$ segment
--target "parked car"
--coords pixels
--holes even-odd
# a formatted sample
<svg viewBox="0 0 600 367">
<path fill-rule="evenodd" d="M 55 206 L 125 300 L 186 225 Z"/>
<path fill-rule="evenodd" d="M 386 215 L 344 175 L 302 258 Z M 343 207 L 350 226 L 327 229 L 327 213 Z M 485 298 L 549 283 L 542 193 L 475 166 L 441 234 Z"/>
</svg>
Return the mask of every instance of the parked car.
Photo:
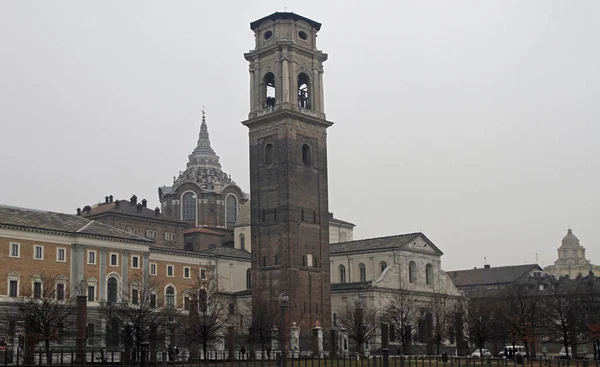
<svg viewBox="0 0 600 367">
<path fill-rule="evenodd" d="M 471 355 L 472 357 L 483 358 L 488 358 L 492 356 L 491 352 L 487 349 L 476 349 Z"/>
<path fill-rule="evenodd" d="M 505 349 L 498 354 L 500 355 L 498 356 L 507 358 L 511 355 L 515 356 L 519 355 L 525 357 L 526 355 L 526 351 L 524 346 L 516 346 L 508 345 L 504 348 Z M 513 351 L 513 353 L 509 352 Z"/>
</svg>

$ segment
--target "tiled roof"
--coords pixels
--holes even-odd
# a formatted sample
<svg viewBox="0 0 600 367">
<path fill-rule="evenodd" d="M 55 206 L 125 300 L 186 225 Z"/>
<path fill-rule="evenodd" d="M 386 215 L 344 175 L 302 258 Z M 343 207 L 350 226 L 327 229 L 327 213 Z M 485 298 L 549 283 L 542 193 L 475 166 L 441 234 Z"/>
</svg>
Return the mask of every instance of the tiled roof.
<svg viewBox="0 0 600 367">
<path fill-rule="evenodd" d="M 333 216 L 333 213 L 330 213 L 329 221 L 330 223 L 334 223 L 344 225 L 355 227 L 356 225 L 352 223 L 338 219 Z"/>
<path fill-rule="evenodd" d="M 191 228 L 184 231 L 184 234 L 197 233 L 202 233 L 207 234 L 220 236 L 224 236 L 224 234 L 220 232 L 214 231 L 207 228 L 199 227 L 194 227 L 196 228 Z"/>
<path fill-rule="evenodd" d="M 456 287 L 462 287 L 482 285 L 502 284 L 506 284 L 514 282 L 533 271 L 537 270 L 542 271 L 542 268 L 536 264 L 528 264 L 524 265 L 508 266 L 470 269 L 468 270 L 450 271 L 445 271 L 452 280 Z"/>
<path fill-rule="evenodd" d="M 397 248 L 411 241 L 417 237 L 421 236 L 426 237 L 421 233 L 412 233 L 408 234 L 404 234 L 392 236 L 367 239 L 336 243 L 329 246 L 330 254 L 342 253 L 360 251 L 367 251 Z"/>
<path fill-rule="evenodd" d="M 80 216 L 46 211 L 22 208 L 0 205 L 0 225 L 28 229 L 41 230 L 71 234 L 88 235 L 107 238 L 116 239 L 137 241 L 151 243 L 151 241 L 142 237 L 127 232 Z"/>
<path fill-rule="evenodd" d="M 139 209 L 137 204 L 132 204 L 130 200 L 117 200 L 113 202 L 103 202 L 91 207 L 89 215 L 85 209 L 81 212 L 82 216 L 89 217 L 92 219 L 106 213 L 114 213 L 159 220 L 163 221 L 178 222 L 184 226 L 185 222 L 180 222 L 167 217 L 162 212 L 157 214 L 155 210 L 139 205 Z"/>
<path fill-rule="evenodd" d="M 217 247 L 209 249 L 198 251 L 200 253 L 208 254 L 212 254 L 216 256 L 230 257 L 237 258 L 245 260 L 250 260 L 251 256 L 249 252 L 239 249 L 227 247 Z"/>
</svg>

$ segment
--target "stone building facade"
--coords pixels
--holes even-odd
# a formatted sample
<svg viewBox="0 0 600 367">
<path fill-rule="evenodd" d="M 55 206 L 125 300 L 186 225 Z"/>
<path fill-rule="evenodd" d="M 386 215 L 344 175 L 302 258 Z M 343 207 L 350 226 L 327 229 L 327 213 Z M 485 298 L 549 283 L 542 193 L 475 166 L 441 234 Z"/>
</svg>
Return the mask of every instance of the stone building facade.
<svg viewBox="0 0 600 367">
<path fill-rule="evenodd" d="M 344 335 L 337 322 L 338 316 L 347 305 L 359 299 L 363 300 L 367 307 L 375 308 L 383 312 L 399 293 L 404 292 L 416 303 L 420 311 L 414 326 L 417 341 L 412 349 L 412 353 L 423 354 L 427 352 L 425 343 L 419 341 L 426 339 L 427 328 L 426 323 L 427 315 L 426 308 L 434 296 L 443 295 L 453 302 L 461 298 L 462 294 L 454 285 L 450 278 L 441 268 L 442 251 L 421 232 L 393 236 L 367 239 L 331 244 L 330 249 L 332 316 L 334 329 Z M 455 341 L 445 340 L 444 345 L 445 351 L 454 352 Z M 339 350 L 348 352 L 348 346 L 340 343 Z M 395 350 L 398 346 L 398 341 L 392 338 L 391 343 Z M 379 348 L 379 336 L 373 343 L 373 348 Z"/>
<path fill-rule="evenodd" d="M 111 347 L 106 333 L 108 320 L 106 310 L 107 305 L 133 293 L 141 277 L 149 277 L 156 285 L 155 303 L 157 308 L 172 306 L 181 311 L 188 310 L 190 301 L 190 288 L 194 287 L 196 276 L 211 282 L 216 282 L 216 287 L 225 294 L 231 295 L 231 310 L 236 314 L 231 323 L 239 334 L 245 332 L 239 328 L 246 327 L 244 305 L 238 305 L 235 294 L 247 292 L 246 281 L 250 266 L 250 257 L 247 252 L 229 248 L 217 248 L 205 251 L 194 252 L 156 246 L 153 241 L 143 237 L 82 216 L 11 207 L 0 205 L 0 261 L 3 265 L 0 274 L 0 305 L 11 317 L 0 322 L 0 334 L 8 336 L 8 347 L 16 349 L 18 336 L 23 334 L 15 301 L 34 292 L 43 276 L 51 276 L 62 297 L 68 298 L 80 291 L 87 295 L 88 313 L 88 330 L 95 330 L 94 334 L 88 337 L 88 347 Z M 74 347 L 74 339 L 53 342 L 53 346 Z M 159 347 L 163 351 L 174 335 L 168 336 Z"/>
<path fill-rule="evenodd" d="M 544 269 L 546 273 L 556 277 L 567 276 L 572 279 L 575 279 L 578 275 L 586 276 L 591 272 L 595 274 L 600 274 L 600 266 L 592 264 L 586 257 L 585 253 L 586 249 L 580 243 L 578 238 L 573 234 L 572 229 L 568 229 L 567 233 L 563 239 L 561 245 L 558 249 L 558 258 L 553 265 L 548 266 Z"/>
<path fill-rule="evenodd" d="M 197 146 L 189 156 L 187 166 L 184 171 L 180 171 L 178 176 L 173 177 L 173 185 L 159 187 L 158 192 L 162 210 L 169 219 L 187 222 L 192 227 L 226 228 L 232 230 L 236 222 L 240 206 L 247 201 L 248 195 L 232 180 L 230 175 L 222 171 L 219 159 L 211 145 L 204 111 Z"/>
<path fill-rule="evenodd" d="M 113 200 L 113 195 L 105 196 L 104 201 L 91 206 L 87 205 L 81 211 L 78 207 L 77 214 L 89 219 L 97 221 L 139 236 L 144 237 L 152 241 L 155 246 L 177 249 L 184 249 L 184 233 L 189 223 L 168 218 L 161 212 L 160 208 L 151 209 L 147 207 L 147 199 L 142 199 L 139 203 L 136 195 L 134 195 L 128 200 Z"/>
<path fill-rule="evenodd" d="M 250 112 L 247 120 L 242 123 L 249 128 L 250 153 L 251 229 L 253 247 L 252 256 L 252 293 L 254 306 L 259 302 L 278 302 L 281 296 L 289 297 L 289 320 L 294 320 L 300 328 L 300 336 L 310 338 L 313 328 L 320 323 L 326 330 L 330 328 L 329 239 L 326 129 L 333 124 L 325 119 L 323 100 L 323 63 L 328 57 L 316 47 L 316 38 L 321 24 L 293 13 L 277 12 L 251 23 L 250 26 L 255 35 L 254 49 L 243 55 L 250 65 Z M 284 327 L 288 333 L 292 321 L 288 321 Z M 303 350 L 311 347 L 300 345 Z"/>
</svg>

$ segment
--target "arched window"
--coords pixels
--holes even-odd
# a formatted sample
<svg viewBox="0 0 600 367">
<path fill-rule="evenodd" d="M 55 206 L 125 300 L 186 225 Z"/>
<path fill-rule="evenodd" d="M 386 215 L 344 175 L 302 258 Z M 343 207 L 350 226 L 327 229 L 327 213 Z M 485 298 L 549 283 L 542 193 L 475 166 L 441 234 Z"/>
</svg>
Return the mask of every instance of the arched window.
<svg viewBox="0 0 600 367">
<path fill-rule="evenodd" d="M 244 234 L 240 234 L 239 237 L 240 242 L 240 246 L 241 250 L 245 250 L 245 238 Z"/>
<path fill-rule="evenodd" d="M 182 205 L 182 220 L 187 221 L 196 221 L 196 212 L 197 206 L 195 193 L 188 191 L 183 194 L 181 199 Z"/>
<path fill-rule="evenodd" d="M 410 261 L 409 264 L 409 282 L 412 283 L 416 282 L 417 275 L 417 271 L 416 264 L 414 261 Z"/>
<path fill-rule="evenodd" d="M 246 274 L 246 285 L 247 289 L 251 289 L 252 284 L 251 273 L 251 269 L 247 269 Z"/>
<path fill-rule="evenodd" d="M 308 76 L 304 73 L 299 73 L 297 82 L 298 86 L 298 106 L 302 108 L 311 109 L 310 102 L 310 87 L 309 89 L 310 81 Z"/>
<path fill-rule="evenodd" d="M 387 267 L 387 263 L 384 261 L 383 260 L 380 264 L 381 273 L 385 272 L 384 271 Z"/>
<path fill-rule="evenodd" d="M 346 281 L 346 272 L 344 264 L 339 266 L 339 271 L 340 283 L 345 283 Z"/>
<path fill-rule="evenodd" d="M 275 76 L 272 72 L 268 72 L 270 73 L 265 74 L 263 81 L 264 88 L 263 92 L 264 104 L 263 108 L 274 107 L 276 102 Z"/>
<path fill-rule="evenodd" d="M 269 143 L 265 145 L 264 152 L 264 163 L 265 165 L 269 165 L 273 163 L 274 157 L 274 145 L 271 143 Z"/>
<path fill-rule="evenodd" d="M 116 303 L 117 301 L 117 282 L 116 278 L 112 277 L 108 279 L 107 284 L 107 302 L 110 303 Z"/>
<path fill-rule="evenodd" d="M 165 296 L 165 307 L 168 308 L 174 308 L 175 306 L 175 295 L 174 288 L 170 286 L 169 285 L 166 289 Z"/>
<path fill-rule="evenodd" d="M 427 264 L 426 267 L 426 284 L 429 285 L 433 285 L 433 267 L 431 264 Z"/>
<path fill-rule="evenodd" d="M 311 164 L 312 159 L 311 153 L 311 149 L 309 145 L 307 144 L 303 144 L 302 147 L 302 164 L 310 166 Z"/>
<path fill-rule="evenodd" d="M 362 263 L 360 263 L 359 266 L 360 280 L 361 282 L 365 282 L 366 280 L 366 268 L 364 264 Z"/>
<path fill-rule="evenodd" d="M 228 194 L 226 198 L 226 213 L 227 227 L 230 228 L 235 225 L 235 224 L 237 217 L 238 205 L 238 201 L 236 196 L 232 194 Z"/>
</svg>

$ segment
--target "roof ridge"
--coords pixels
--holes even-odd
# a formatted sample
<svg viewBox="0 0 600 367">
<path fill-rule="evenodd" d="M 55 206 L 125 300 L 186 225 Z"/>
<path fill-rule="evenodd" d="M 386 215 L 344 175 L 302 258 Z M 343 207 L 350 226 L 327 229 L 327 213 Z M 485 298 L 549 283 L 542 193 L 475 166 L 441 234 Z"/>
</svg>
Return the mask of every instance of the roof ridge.
<svg viewBox="0 0 600 367">
<path fill-rule="evenodd" d="M 402 234 L 383 236 L 379 237 L 365 238 L 357 240 L 347 241 L 330 244 L 330 246 L 334 245 L 351 243 L 353 242 L 357 242 L 371 240 L 376 240 L 403 236 L 418 235 L 423 235 L 423 233 L 421 232 L 411 232 L 413 233 L 408 233 Z"/>
<path fill-rule="evenodd" d="M 86 224 L 82 227 L 77 230 L 76 232 L 79 233 L 84 230 L 88 227 L 93 223 L 96 221 L 92 220 L 90 222 Z"/>
</svg>

